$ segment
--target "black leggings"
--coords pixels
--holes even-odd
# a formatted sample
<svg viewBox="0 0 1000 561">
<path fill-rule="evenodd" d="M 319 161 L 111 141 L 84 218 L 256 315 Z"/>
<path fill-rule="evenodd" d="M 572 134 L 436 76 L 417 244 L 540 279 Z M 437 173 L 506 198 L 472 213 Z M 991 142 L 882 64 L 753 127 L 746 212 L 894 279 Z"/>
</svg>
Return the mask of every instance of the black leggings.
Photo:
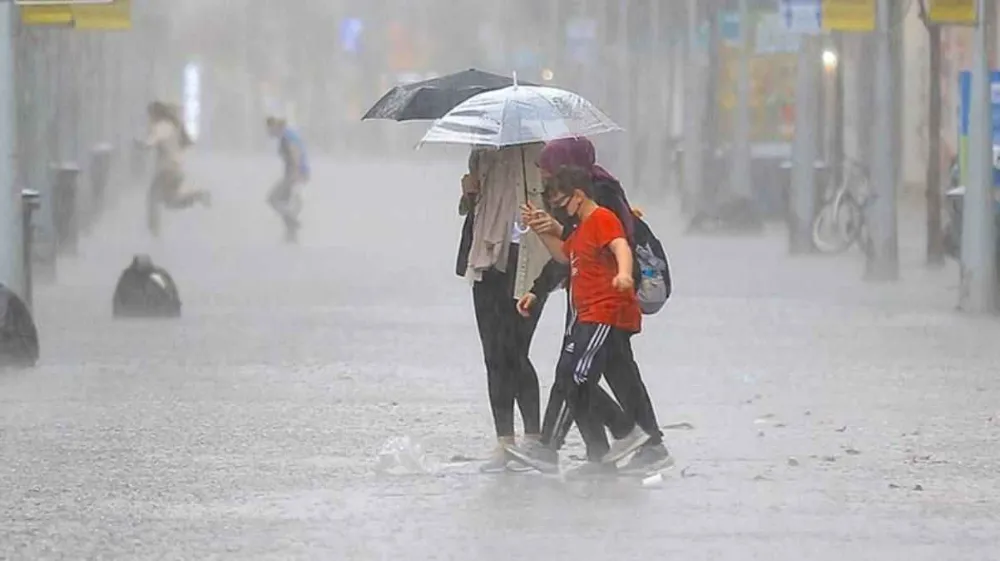
<svg viewBox="0 0 1000 561">
<path fill-rule="evenodd" d="M 537 373 L 529 358 L 530 344 L 546 299 L 541 296 L 534 306 L 531 318 L 523 318 L 517 311 L 513 293 L 514 282 L 517 266 L 517 246 L 512 244 L 506 273 L 492 269 L 484 273 L 482 279 L 473 284 L 473 298 L 478 329 L 482 344 L 487 376 L 490 404 L 498 437 L 512 437 L 514 433 L 514 403 L 518 405 L 523 421 L 525 434 L 540 434 L 540 396 Z"/>
</svg>

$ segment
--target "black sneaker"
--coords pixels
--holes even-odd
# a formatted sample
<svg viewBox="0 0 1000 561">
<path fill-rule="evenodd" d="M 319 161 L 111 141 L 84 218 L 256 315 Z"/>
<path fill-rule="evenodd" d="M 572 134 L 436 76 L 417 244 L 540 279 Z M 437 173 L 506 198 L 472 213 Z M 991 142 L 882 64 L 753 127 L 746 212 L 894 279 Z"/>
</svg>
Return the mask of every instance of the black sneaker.
<svg viewBox="0 0 1000 561">
<path fill-rule="evenodd" d="M 505 445 L 506 450 L 512 458 L 543 473 L 554 474 L 559 472 L 559 461 L 558 452 L 541 443 L 540 441 L 532 439 L 528 439 L 523 442 L 521 446 L 511 445 Z"/>
<path fill-rule="evenodd" d="M 639 449 L 632 458 L 621 470 L 621 474 L 632 475 L 648 475 L 668 468 L 674 466 L 674 459 L 669 453 L 668 449 L 661 443 L 657 444 L 647 444 L 639 448 Z"/>
</svg>

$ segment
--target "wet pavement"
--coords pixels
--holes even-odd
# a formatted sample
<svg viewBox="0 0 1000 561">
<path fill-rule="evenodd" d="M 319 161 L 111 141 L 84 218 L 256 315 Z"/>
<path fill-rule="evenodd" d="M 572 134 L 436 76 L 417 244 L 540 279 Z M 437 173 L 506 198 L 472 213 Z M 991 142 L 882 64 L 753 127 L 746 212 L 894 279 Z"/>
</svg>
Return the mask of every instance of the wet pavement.
<svg viewBox="0 0 1000 561">
<path fill-rule="evenodd" d="M 279 225 L 263 203 L 270 180 L 280 170 L 269 154 L 265 164 L 222 156 L 194 163 L 192 177 L 216 191 L 214 208 L 169 215 L 163 239 L 155 243 L 144 234 L 139 193 L 124 197 L 82 245 L 80 257 L 60 263 L 59 283 L 35 294 L 44 355 L 37 370 L 0 374 L 0 559 L 553 559 L 664 558 L 679 553 L 690 559 L 996 559 L 1000 546 L 1000 322 L 956 315 L 955 266 L 936 272 L 922 269 L 918 236 L 905 230 L 902 283 L 872 286 L 862 283 L 860 255 L 789 259 L 780 229 L 752 239 L 683 237 L 669 210 L 648 209 L 671 254 L 677 292 L 665 312 L 648 320 L 635 348 L 663 425 L 682 423 L 666 433 L 679 465 L 658 486 L 644 487 L 634 480 L 571 483 L 537 475 L 483 476 L 467 458 L 484 457 L 491 447 L 485 380 L 467 285 L 452 274 L 459 227 L 455 195 L 462 162 L 430 162 L 320 161 L 308 193 L 302 244 L 292 248 L 281 243 Z M 111 321 L 111 292 L 118 274 L 138 251 L 148 251 L 174 274 L 185 302 L 180 321 Z M 550 383 L 563 311 L 557 297 L 546 311 L 532 352 L 545 387 Z M 423 462 L 380 473 L 379 452 L 388 440 L 407 435 L 427 452 Z M 563 455 L 581 453 L 577 437 Z"/>
</svg>

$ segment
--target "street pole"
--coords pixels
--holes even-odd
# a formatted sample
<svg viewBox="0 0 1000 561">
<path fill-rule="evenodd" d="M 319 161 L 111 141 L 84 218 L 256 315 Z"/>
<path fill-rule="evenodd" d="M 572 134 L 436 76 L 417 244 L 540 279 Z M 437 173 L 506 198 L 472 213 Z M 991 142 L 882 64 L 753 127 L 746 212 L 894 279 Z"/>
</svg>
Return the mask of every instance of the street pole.
<svg viewBox="0 0 1000 561">
<path fill-rule="evenodd" d="M 626 124 L 626 143 L 619 148 L 619 157 L 618 161 L 619 173 L 624 174 L 623 181 L 637 191 L 643 188 L 635 183 L 638 177 L 633 166 L 635 152 L 638 148 L 641 132 L 638 124 L 633 117 L 633 98 L 635 89 L 633 79 L 636 74 L 634 67 L 639 62 L 630 58 L 630 48 L 629 3 L 625 1 L 614 0 L 618 11 L 617 21 L 618 25 L 615 44 L 617 53 L 618 80 L 621 112 L 620 117 Z"/>
<path fill-rule="evenodd" d="M 819 152 L 818 138 L 820 65 L 820 36 L 802 34 L 800 42 L 797 65 L 795 124 L 792 151 L 792 165 L 790 190 L 791 200 L 789 218 L 789 250 L 791 254 L 804 254 L 813 252 L 812 225 L 816 212 L 816 163 Z"/>
<path fill-rule="evenodd" d="M 701 49 L 698 43 L 699 13 L 699 0 L 687 0 L 688 25 L 687 44 L 688 54 L 685 79 L 687 86 L 686 98 L 684 104 L 684 142 L 682 207 L 686 211 L 693 210 L 694 204 L 701 189 L 703 172 L 702 159 L 702 147 L 703 141 L 702 132 L 704 107 L 706 102 L 703 89 L 703 74 Z"/>
<path fill-rule="evenodd" d="M 898 12 L 891 7 L 895 0 L 878 0 L 876 39 L 874 125 L 871 132 L 873 141 L 873 160 L 871 182 L 876 197 L 873 203 L 869 224 L 871 247 L 866 260 L 865 279 L 876 281 L 893 281 L 899 278 L 896 201 L 898 169 L 896 158 L 898 153 L 895 145 L 897 137 L 897 109 L 895 105 L 897 84 L 895 80 L 893 29 L 895 25 L 893 15 Z"/>
<path fill-rule="evenodd" d="M 988 43 L 990 20 L 984 1 L 979 1 L 978 22 L 974 32 L 970 108 L 970 122 L 968 183 L 963 203 L 963 223 L 961 257 L 962 265 L 961 269 L 962 277 L 959 306 L 967 312 L 984 313 L 993 311 L 995 284 L 995 237 L 993 187 L 992 136 L 992 115 L 989 56 L 992 46 Z"/>
<path fill-rule="evenodd" d="M 944 238 L 941 223 L 942 191 L 942 175 L 941 171 L 942 157 L 941 145 L 942 111 L 941 73 L 942 57 L 941 49 L 942 41 L 941 27 L 930 20 L 925 0 L 920 0 L 919 9 L 921 19 L 928 33 L 929 74 L 928 111 L 928 153 L 925 181 L 925 193 L 927 208 L 926 224 L 927 232 L 926 259 L 929 266 L 939 267 L 944 265 L 945 258 Z"/>
<path fill-rule="evenodd" d="M 0 281 L 24 299 L 27 293 L 24 283 L 24 273 L 22 215 L 22 204 L 19 190 L 15 187 L 16 151 L 16 126 L 14 106 L 16 97 L 15 79 L 16 73 L 13 38 L 14 34 L 14 8 L 12 3 L 0 3 L 0 159 L 0 242 Z"/>
<path fill-rule="evenodd" d="M 845 154 L 845 65 L 846 59 L 842 32 L 835 32 L 834 41 L 837 62 L 834 71 L 834 91 L 832 159 L 835 184 L 839 185 L 843 178 L 843 165 Z"/>
<path fill-rule="evenodd" d="M 730 171 L 731 194 L 737 199 L 744 201 L 752 200 L 750 137 L 750 56 L 749 27 L 749 0 L 739 0 L 739 36 L 738 40 L 739 46 L 737 78 L 737 102 L 734 118 L 733 162 Z"/>
<path fill-rule="evenodd" d="M 653 123 L 647 126 L 649 133 L 649 144 L 643 157 L 651 191 L 651 195 L 657 199 L 664 196 L 666 191 L 666 176 L 664 172 L 664 164 L 669 161 L 670 155 L 664 153 L 664 140 L 672 126 L 672 116 L 670 111 L 673 83 L 671 79 L 674 66 L 673 52 L 664 47 L 666 22 L 664 16 L 665 10 L 662 2 L 655 1 L 651 4 L 649 18 L 649 29 L 653 46 L 646 59 L 647 68 L 653 74 L 653 80 L 647 78 L 643 83 L 643 87 L 653 86 L 654 90 L 654 104 L 645 103 L 644 108 L 652 109 Z"/>
</svg>

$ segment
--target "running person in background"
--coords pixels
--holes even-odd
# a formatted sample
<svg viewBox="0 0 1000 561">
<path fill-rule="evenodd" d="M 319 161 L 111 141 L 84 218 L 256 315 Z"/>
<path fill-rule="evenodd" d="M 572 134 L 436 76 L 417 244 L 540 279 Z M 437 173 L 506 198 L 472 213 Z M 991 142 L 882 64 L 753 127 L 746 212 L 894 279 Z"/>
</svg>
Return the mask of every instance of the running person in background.
<svg viewBox="0 0 1000 561">
<path fill-rule="evenodd" d="M 185 190 L 185 175 L 183 171 L 182 158 L 183 151 L 194 143 L 180 120 L 178 107 L 159 101 L 153 101 L 147 108 L 150 129 L 147 138 L 139 141 L 142 145 L 155 150 L 156 159 L 154 176 L 147 196 L 147 225 L 151 235 L 158 236 L 160 232 L 161 206 L 172 209 L 184 209 L 200 203 L 207 207 L 211 204 L 210 193 L 204 190 Z"/>
<path fill-rule="evenodd" d="M 286 119 L 271 116 L 267 118 L 266 123 L 270 135 L 279 140 L 279 152 L 284 168 L 283 176 L 272 189 L 268 196 L 268 202 L 283 220 L 285 228 L 285 240 L 291 243 L 298 242 L 298 232 L 301 227 L 299 216 L 302 210 L 301 189 L 308 182 L 310 175 L 310 166 L 304 144 L 298 133 L 287 125 Z"/>
</svg>

